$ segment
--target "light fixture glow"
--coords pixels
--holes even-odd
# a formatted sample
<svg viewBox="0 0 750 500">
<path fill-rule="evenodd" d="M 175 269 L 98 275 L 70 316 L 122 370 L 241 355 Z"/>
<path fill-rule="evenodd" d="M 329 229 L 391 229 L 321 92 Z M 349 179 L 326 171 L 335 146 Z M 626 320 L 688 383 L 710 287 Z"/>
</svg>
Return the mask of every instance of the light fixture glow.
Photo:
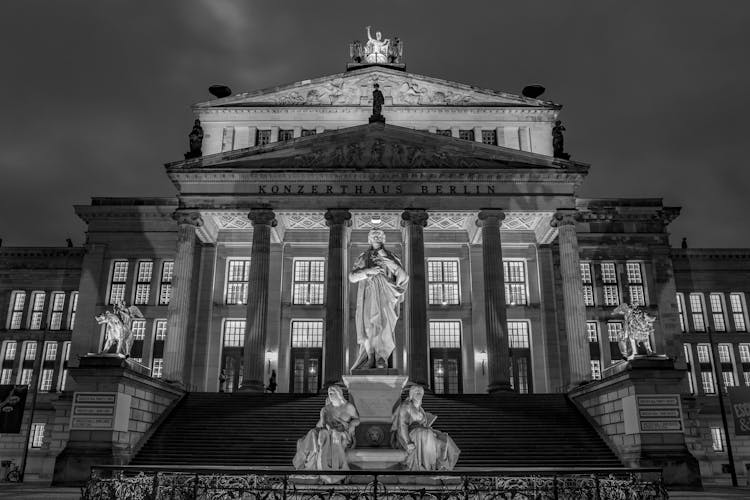
<svg viewBox="0 0 750 500">
<path fill-rule="evenodd" d="M 482 374 L 484 375 L 486 371 L 486 367 L 487 359 L 488 359 L 486 351 L 484 349 L 479 353 L 477 355 L 477 360 L 479 360 L 481 364 L 482 370 Z"/>
<path fill-rule="evenodd" d="M 371 224 L 376 225 L 378 225 L 382 223 L 382 220 L 380 216 L 378 215 L 373 215 L 371 218 Z"/>
</svg>

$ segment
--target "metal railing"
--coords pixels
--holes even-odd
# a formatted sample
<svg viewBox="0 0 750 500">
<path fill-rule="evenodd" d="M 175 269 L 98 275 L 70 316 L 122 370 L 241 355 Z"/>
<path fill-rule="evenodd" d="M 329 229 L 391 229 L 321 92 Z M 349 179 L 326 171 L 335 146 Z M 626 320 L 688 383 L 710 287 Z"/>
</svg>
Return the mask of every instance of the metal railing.
<svg viewBox="0 0 750 500">
<path fill-rule="evenodd" d="M 98 466 L 92 468 L 91 478 L 82 489 L 82 499 L 87 500 L 125 499 L 130 500 L 214 500 L 242 499 L 265 500 L 512 500 L 633 500 L 668 499 L 660 469 L 530 469 L 524 468 L 470 469 L 447 472 L 379 471 L 303 471 L 255 468 L 225 467 Z"/>
</svg>

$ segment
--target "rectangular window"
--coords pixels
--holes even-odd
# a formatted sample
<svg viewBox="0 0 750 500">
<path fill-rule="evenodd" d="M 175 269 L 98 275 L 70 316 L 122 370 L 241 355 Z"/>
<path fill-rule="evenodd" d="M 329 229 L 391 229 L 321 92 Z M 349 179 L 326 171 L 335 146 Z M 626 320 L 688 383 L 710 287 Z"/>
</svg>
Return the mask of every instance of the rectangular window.
<svg viewBox="0 0 750 500">
<path fill-rule="evenodd" d="M 256 131 L 256 146 L 262 146 L 266 145 L 270 143 L 271 134 L 271 130 L 260 130 L 260 129 Z"/>
<path fill-rule="evenodd" d="M 518 370 L 518 392 L 522 394 L 528 394 L 529 390 L 528 383 L 528 376 L 527 357 L 519 357 L 516 361 L 517 366 Z"/>
<path fill-rule="evenodd" d="M 292 348 L 322 348 L 323 324 L 323 320 L 307 320 L 303 321 L 295 320 L 291 322 L 292 344 Z"/>
<path fill-rule="evenodd" d="M 529 324 L 525 321 L 507 321 L 509 348 L 530 349 L 529 332 Z"/>
<path fill-rule="evenodd" d="M 628 289 L 631 306 L 646 306 L 644 283 L 641 263 L 630 261 L 626 263 L 626 274 L 628 282 Z"/>
<path fill-rule="evenodd" d="M 521 260 L 503 260 L 503 266 L 505 285 L 506 305 L 527 305 L 526 279 L 526 262 Z"/>
<path fill-rule="evenodd" d="M 696 390 L 695 385 L 694 374 L 692 368 L 693 362 L 692 364 L 691 345 L 689 344 L 683 344 L 683 350 L 686 362 L 689 386 L 689 390 L 690 394 L 695 394 Z"/>
<path fill-rule="evenodd" d="M 160 282 L 159 305 L 168 305 L 171 299 L 172 285 L 174 266 L 174 261 L 169 260 L 162 263 L 162 268 Z"/>
<path fill-rule="evenodd" d="M 603 285 L 604 304 L 607 306 L 615 306 L 619 305 L 619 298 L 618 287 L 615 285 Z"/>
<path fill-rule="evenodd" d="M 728 387 L 736 386 L 736 383 L 734 373 L 734 365 L 731 354 L 732 346 L 731 344 L 718 344 L 718 354 L 721 372 L 722 372 L 723 388 L 726 393 Z"/>
<path fill-rule="evenodd" d="M 643 285 L 629 285 L 628 288 L 630 298 L 630 302 L 631 306 L 639 306 L 641 307 L 646 305 L 645 294 Z"/>
<path fill-rule="evenodd" d="M 594 292 L 593 285 L 591 268 L 591 264 L 588 262 L 581 262 L 580 265 L 583 287 L 583 293 L 584 305 L 588 307 L 595 306 Z"/>
<path fill-rule="evenodd" d="M 45 431 L 45 423 L 33 423 L 31 430 L 31 438 L 29 441 L 29 447 L 34 449 L 41 448 L 43 444 L 44 435 Z"/>
<path fill-rule="evenodd" d="M 474 129 L 469 129 L 467 130 L 459 130 L 459 138 L 465 140 L 474 141 L 475 139 Z"/>
<path fill-rule="evenodd" d="M 301 134 L 302 137 L 313 136 L 317 134 L 317 131 L 314 129 L 302 129 Z"/>
<path fill-rule="evenodd" d="M 0 371 L 0 385 L 10 385 L 12 382 L 12 369 L 8 368 L 5 368 Z"/>
<path fill-rule="evenodd" d="M 459 264 L 458 260 L 450 260 L 428 259 L 427 265 L 428 283 L 428 303 L 431 305 L 455 305 L 459 304 Z"/>
<path fill-rule="evenodd" d="M 497 145 L 497 135 L 496 130 L 482 130 L 482 143 L 490 145 Z"/>
<path fill-rule="evenodd" d="M 594 321 L 587 321 L 586 324 L 587 336 L 590 343 L 595 343 L 599 342 L 598 323 Z"/>
<path fill-rule="evenodd" d="M 696 347 L 698 358 L 699 367 L 701 372 L 702 387 L 705 394 L 715 394 L 716 392 L 713 370 L 712 358 L 709 345 L 705 344 L 698 344 Z"/>
<path fill-rule="evenodd" d="M 694 330 L 698 332 L 705 332 L 705 320 L 702 294 L 698 293 L 690 293 L 689 298 Z"/>
<path fill-rule="evenodd" d="M 715 394 L 716 392 L 713 379 L 713 373 L 711 372 L 701 371 L 701 377 L 703 390 L 705 394 Z"/>
<path fill-rule="evenodd" d="M 78 304 L 79 292 L 76 291 L 71 293 L 69 323 L 68 327 L 71 331 L 74 329 Z"/>
<path fill-rule="evenodd" d="M 602 262 L 600 268 L 601 266 L 601 275 L 603 283 L 617 284 L 616 267 L 614 262 Z"/>
<path fill-rule="evenodd" d="M 676 299 L 679 318 L 681 331 L 683 333 L 687 332 L 687 320 L 685 304 L 684 295 L 685 294 L 679 293 L 676 294 Z"/>
<path fill-rule="evenodd" d="M 223 346 L 228 347 L 244 347 L 244 337 L 246 325 L 246 320 L 226 320 L 224 324 Z"/>
<path fill-rule="evenodd" d="M 65 294 L 62 292 L 54 292 L 51 299 L 51 303 L 50 330 L 60 330 L 62 326 L 62 321 L 64 313 L 64 308 Z"/>
<path fill-rule="evenodd" d="M 601 380 L 601 364 L 600 360 L 592 360 L 590 361 L 591 367 L 591 374 L 592 380 Z"/>
<path fill-rule="evenodd" d="M 437 129 L 436 132 L 436 134 L 442 136 L 446 136 L 451 137 L 452 135 L 452 133 L 451 129 Z"/>
<path fill-rule="evenodd" d="M 6 342 L 4 355 L 2 359 L 6 361 L 9 360 L 14 360 L 16 355 L 17 345 L 15 341 Z"/>
<path fill-rule="evenodd" d="M 237 304 L 246 304 L 248 291 L 248 283 L 250 267 L 250 261 L 246 259 L 240 260 L 233 260 L 228 260 L 227 272 L 226 289 L 225 293 L 226 299 L 226 304 L 232 305 Z"/>
<path fill-rule="evenodd" d="M 13 330 L 21 329 L 24 308 L 26 297 L 26 293 L 23 291 L 14 291 L 12 295 L 11 304 L 11 314 L 10 329 Z"/>
<path fill-rule="evenodd" d="M 128 261 L 123 260 L 114 262 L 111 280 L 109 304 L 114 304 L 119 301 L 123 301 L 125 298 L 125 292 L 128 270 Z"/>
<path fill-rule="evenodd" d="M 133 334 L 133 340 L 144 340 L 145 338 L 146 320 L 141 319 L 139 320 L 133 320 L 131 326 L 131 330 Z"/>
<path fill-rule="evenodd" d="M 730 306 L 735 327 L 736 332 L 747 332 L 746 311 L 744 297 L 742 293 L 729 293 L 730 301 Z"/>
<path fill-rule="evenodd" d="M 165 341 L 167 332 L 167 319 L 158 319 L 154 321 L 154 341 Z"/>
<path fill-rule="evenodd" d="M 750 344 L 739 344 L 740 359 L 742 363 L 749 363 L 750 365 Z"/>
<path fill-rule="evenodd" d="M 152 377 L 157 378 L 162 378 L 163 374 L 163 358 L 155 358 L 153 359 L 152 368 Z"/>
<path fill-rule="evenodd" d="M 36 359 L 37 347 L 37 342 L 25 342 L 24 358 L 23 359 L 27 361 L 34 360 Z"/>
<path fill-rule="evenodd" d="M 312 260 L 304 259 L 295 259 L 293 271 L 293 293 L 292 302 L 296 305 L 309 305 L 314 304 L 318 305 L 324 303 L 325 276 L 325 261 L 321 259 Z"/>
<path fill-rule="evenodd" d="M 52 382 L 54 370 L 52 369 L 42 369 L 41 376 L 39 384 L 39 390 L 42 392 L 49 392 L 52 388 Z"/>
<path fill-rule="evenodd" d="M 602 282 L 604 283 L 603 287 L 604 305 L 609 306 L 615 306 L 619 305 L 619 292 L 617 283 L 616 268 L 615 263 L 611 262 L 602 262 L 600 267 L 601 269 Z"/>
<path fill-rule="evenodd" d="M 718 427 L 710 427 L 712 442 L 712 447 L 713 451 L 718 452 L 723 452 L 726 448 L 726 440 L 725 435 L 722 428 Z"/>
<path fill-rule="evenodd" d="M 608 322 L 607 325 L 608 334 L 608 338 L 610 342 L 619 342 L 622 337 L 623 333 L 623 324 L 620 322 Z"/>
<path fill-rule="evenodd" d="M 461 343 L 461 321 L 455 320 L 434 320 L 429 322 L 430 348 L 441 349 L 449 349 L 451 348 L 460 349 Z"/>
<path fill-rule="evenodd" d="M 57 349 L 58 347 L 56 342 L 46 342 L 45 345 L 44 361 L 55 361 L 57 357 Z"/>
<path fill-rule="evenodd" d="M 33 375 L 33 369 L 27 368 L 29 369 L 22 369 L 21 374 L 20 385 L 30 385 L 32 381 Z"/>
<path fill-rule="evenodd" d="M 709 296 L 709 300 L 715 332 L 727 332 L 726 326 L 722 294 L 718 293 L 711 293 Z"/>
<path fill-rule="evenodd" d="M 293 139 L 294 138 L 294 134 L 293 130 L 289 129 L 280 129 L 278 135 L 278 141 L 288 141 Z"/>
<path fill-rule="evenodd" d="M 134 304 L 139 305 L 143 305 L 148 304 L 150 296 L 150 292 L 153 269 L 153 261 L 140 261 L 138 264 L 136 287 Z"/>
<path fill-rule="evenodd" d="M 45 292 L 34 292 L 32 295 L 32 306 L 31 319 L 29 327 L 32 330 L 38 330 L 42 328 L 42 322 L 44 309 L 44 305 L 46 294 Z"/>
</svg>

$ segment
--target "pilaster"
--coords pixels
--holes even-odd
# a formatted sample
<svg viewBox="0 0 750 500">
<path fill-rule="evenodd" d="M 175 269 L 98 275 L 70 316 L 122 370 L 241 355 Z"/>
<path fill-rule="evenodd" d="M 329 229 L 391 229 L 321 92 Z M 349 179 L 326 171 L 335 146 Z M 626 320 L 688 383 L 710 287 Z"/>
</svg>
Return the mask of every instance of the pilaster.
<svg viewBox="0 0 750 500">
<path fill-rule="evenodd" d="M 71 346 L 70 367 L 77 366 L 79 357 L 84 356 L 90 352 L 99 352 L 100 328 L 95 319 L 95 315 L 99 312 L 97 305 L 105 302 L 106 286 L 102 286 L 104 282 L 103 275 L 106 271 L 104 261 L 106 245 L 102 244 L 87 244 L 83 260 L 75 325 L 71 337 Z M 27 308 L 31 297 L 27 296 Z"/>
</svg>

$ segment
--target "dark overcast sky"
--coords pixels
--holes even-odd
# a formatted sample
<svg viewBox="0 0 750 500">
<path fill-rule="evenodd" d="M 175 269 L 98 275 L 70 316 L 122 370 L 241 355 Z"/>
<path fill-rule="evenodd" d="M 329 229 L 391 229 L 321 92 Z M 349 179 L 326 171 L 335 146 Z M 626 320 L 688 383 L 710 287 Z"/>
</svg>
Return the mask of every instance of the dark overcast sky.
<svg viewBox="0 0 750 500">
<path fill-rule="evenodd" d="M 673 245 L 686 235 L 692 247 L 750 247 L 750 168 L 747 149 L 750 142 L 750 2 L 742 1 L 466 1 L 165 1 L 4 1 L 0 25 L 0 94 L 4 103 L 0 131 L 0 235 L 7 246 L 63 244 L 68 235 L 80 245 L 85 227 L 73 213 L 73 203 L 88 203 L 91 196 L 168 196 L 176 193 L 164 174 L 163 163 L 183 158 L 192 121 L 190 104 L 208 99 L 207 86 L 221 82 L 240 92 L 341 72 L 347 61 L 349 40 L 363 37 L 366 24 L 404 41 L 408 71 L 515 93 L 528 83 L 542 83 L 548 90 L 544 97 L 565 105 L 561 116 L 567 129 L 566 147 L 575 159 L 593 164 L 580 195 L 590 197 L 663 197 L 666 204 L 683 206 L 682 215 L 671 227 Z"/>
</svg>

